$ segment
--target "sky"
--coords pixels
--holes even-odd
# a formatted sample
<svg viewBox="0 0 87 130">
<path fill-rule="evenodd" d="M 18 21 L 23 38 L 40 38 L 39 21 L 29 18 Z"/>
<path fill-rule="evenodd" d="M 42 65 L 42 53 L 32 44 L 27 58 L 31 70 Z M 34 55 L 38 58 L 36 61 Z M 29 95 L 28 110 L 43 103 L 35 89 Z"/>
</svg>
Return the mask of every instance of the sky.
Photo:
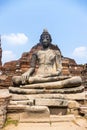
<svg viewBox="0 0 87 130">
<path fill-rule="evenodd" d="M 39 42 L 40 36 L 43 31 L 44 28 L 48 30 L 48 31 L 51 35 L 52 39 L 52 43 L 56 45 L 60 48 L 61 51 L 63 56 L 66 57 L 71 58 L 75 60 L 77 64 L 83 64 L 87 63 L 87 0 L 0 0 L 0 26 L 1 44 L 3 52 L 2 55 L 2 61 L 3 63 L 19 59 L 23 53 L 24 52 L 29 52 L 31 48 Z"/>
</svg>

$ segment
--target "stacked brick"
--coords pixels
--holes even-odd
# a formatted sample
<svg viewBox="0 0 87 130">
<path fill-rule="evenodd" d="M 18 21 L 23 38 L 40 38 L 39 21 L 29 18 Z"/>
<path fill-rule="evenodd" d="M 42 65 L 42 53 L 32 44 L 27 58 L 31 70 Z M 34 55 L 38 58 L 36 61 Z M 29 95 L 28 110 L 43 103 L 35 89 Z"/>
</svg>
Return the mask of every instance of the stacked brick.
<svg viewBox="0 0 87 130">
<path fill-rule="evenodd" d="M 62 66 L 63 66 L 62 70 L 62 74 L 65 75 L 70 75 L 69 66 L 69 59 L 62 57 Z"/>
<path fill-rule="evenodd" d="M 0 128 L 2 128 L 4 126 L 6 119 L 7 107 L 11 96 L 9 94 L 7 90 L 0 90 Z"/>
<path fill-rule="evenodd" d="M 81 76 L 84 66 L 82 65 L 78 65 L 75 61 L 74 59 L 66 58 L 68 57 L 63 57 L 62 59 L 63 71 L 63 75 L 68 75 L 77 76 Z"/>
<path fill-rule="evenodd" d="M 85 64 L 83 69 L 82 73 L 81 77 L 82 75 L 82 80 L 84 81 L 83 84 L 85 87 L 86 92 L 87 90 L 87 64 Z"/>
</svg>

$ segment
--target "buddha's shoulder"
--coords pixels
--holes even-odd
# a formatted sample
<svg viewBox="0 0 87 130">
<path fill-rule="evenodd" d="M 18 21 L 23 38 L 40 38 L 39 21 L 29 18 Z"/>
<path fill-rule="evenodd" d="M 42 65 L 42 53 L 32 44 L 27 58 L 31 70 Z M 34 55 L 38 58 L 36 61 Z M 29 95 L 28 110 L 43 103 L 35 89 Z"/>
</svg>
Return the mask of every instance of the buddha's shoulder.
<svg viewBox="0 0 87 130">
<path fill-rule="evenodd" d="M 61 55 L 60 51 L 59 50 L 55 50 L 48 48 L 50 49 L 44 50 L 42 49 L 34 52 L 33 54 L 37 55 L 45 53 L 47 53 L 50 54 L 48 53 L 52 54 L 52 53 L 56 55 Z"/>
<path fill-rule="evenodd" d="M 56 55 L 61 55 L 61 52 L 59 50 L 51 49 L 49 50 Z"/>
</svg>

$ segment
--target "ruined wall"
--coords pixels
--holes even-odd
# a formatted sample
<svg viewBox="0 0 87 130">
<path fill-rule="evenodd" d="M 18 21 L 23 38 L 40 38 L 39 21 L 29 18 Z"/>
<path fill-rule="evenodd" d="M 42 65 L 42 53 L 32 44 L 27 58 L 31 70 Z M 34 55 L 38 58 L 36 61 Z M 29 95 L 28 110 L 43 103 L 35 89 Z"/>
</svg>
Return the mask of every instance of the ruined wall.
<svg viewBox="0 0 87 130">
<path fill-rule="evenodd" d="M 69 75 L 69 74 L 73 76 L 81 76 L 82 74 L 82 70 L 83 72 L 84 66 L 82 65 L 78 65 L 75 61 L 74 59 L 66 58 L 68 57 L 64 57 L 62 58 L 63 72 L 64 75 Z"/>
<path fill-rule="evenodd" d="M 11 97 L 11 96 L 8 91 L 9 90 L 3 89 L 5 90 L 0 90 L 0 128 L 2 128 L 5 123 L 6 119 L 7 109 L 8 103 L 9 105 L 9 101 Z"/>
<path fill-rule="evenodd" d="M 87 64 L 85 64 L 83 68 L 83 70 L 81 75 L 83 82 L 84 87 L 85 85 L 85 89 L 87 92 Z"/>
</svg>

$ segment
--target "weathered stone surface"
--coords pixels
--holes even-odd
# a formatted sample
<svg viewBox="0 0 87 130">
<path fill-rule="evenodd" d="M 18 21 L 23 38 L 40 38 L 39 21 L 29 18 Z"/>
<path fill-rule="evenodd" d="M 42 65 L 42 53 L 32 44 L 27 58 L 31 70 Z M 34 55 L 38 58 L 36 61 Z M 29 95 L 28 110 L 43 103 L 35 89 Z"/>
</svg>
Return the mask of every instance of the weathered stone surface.
<svg viewBox="0 0 87 130">
<path fill-rule="evenodd" d="M 14 100 L 18 101 L 23 100 L 27 100 L 29 99 L 25 96 L 27 95 L 23 95 L 19 94 L 21 95 L 17 94 L 12 94 L 11 100 L 16 101 Z"/>
<path fill-rule="evenodd" d="M 44 122 L 49 121 L 50 117 L 50 112 L 48 108 L 49 107 L 43 106 L 30 106 L 32 107 L 27 107 L 25 111 L 26 112 L 20 113 L 20 122 L 26 122 L 24 121 L 29 122 Z"/>
<path fill-rule="evenodd" d="M 78 102 L 74 101 L 68 101 L 68 108 L 72 109 L 73 108 L 77 108 L 77 110 L 80 106 L 80 104 Z"/>
<path fill-rule="evenodd" d="M 11 96 L 11 95 L 8 90 L 9 89 L 0 89 L 0 99 L 3 98 L 4 99 L 5 98 L 6 100 L 6 96 L 7 98 Z"/>
<path fill-rule="evenodd" d="M 61 99 L 44 99 L 38 98 L 40 99 L 35 99 L 35 105 L 40 106 L 60 106 L 58 107 L 62 106 L 63 107 L 68 105 L 68 104 L 67 100 Z"/>
<path fill-rule="evenodd" d="M 85 115 L 87 118 L 87 106 L 83 105 L 84 106 L 80 106 L 79 113 L 81 115 Z"/>
<path fill-rule="evenodd" d="M 51 82 L 45 83 L 31 84 L 22 86 L 22 85 L 19 87 L 23 88 L 27 89 L 26 88 L 30 89 L 37 88 L 44 88 L 51 89 L 55 89 L 59 88 L 57 89 L 63 88 L 67 88 L 80 86 L 82 81 L 80 77 L 79 76 L 73 77 L 72 78 L 66 79 L 62 81 Z"/>
<path fill-rule="evenodd" d="M 63 116 L 59 115 L 60 116 L 56 115 L 51 115 L 50 117 L 50 121 L 53 122 L 64 122 L 69 121 L 67 122 L 71 121 L 75 121 L 76 119 L 74 115 L 72 114 L 68 115 L 61 115 Z"/>
<path fill-rule="evenodd" d="M 23 112 L 25 110 L 26 106 L 27 105 L 17 104 L 19 105 L 14 104 L 16 105 L 8 105 L 7 109 L 9 113 L 10 112 Z"/>
<path fill-rule="evenodd" d="M 22 122 L 43 122 L 44 120 L 44 122 L 48 121 L 50 116 L 50 112 L 48 108 L 49 107 L 43 106 L 36 106 L 22 105 L 9 105 L 8 108 L 8 113 L 12 113 L 11 112 L 15 114 L 16 112 L 18 115 L 17 119 L 18 117 L 19 119 L 19 121 Z M 10 116 L 11 118 L 11 115 Z"/>
<path fill-rule="evenodd" d="M 78 115 L 79 113 L 80 104 L 76 101 L 74 101 L 70 100 L 72 101 L 68 101 L 68 106 L 67 113 L 71 114 Z"/>
<path fill-rule="evenodd" d="M 25 105 L 31 105 L 29 106 L 34 105 L 34 100 L 22 100 L 20 101 L 10 101 L 9 105 L 15 105 L 19 104 L 22 105 L 20 104 Z"/>
<path fill-rule="evenodd" d="M 74 115 L 73 114 L 65 115 L 50 115 L 50 117 L 48 118 L 39 118 L 41 119 L 32 118 L 30 119 L 29 117 L 26 119 L 23 117 L 24 113 L 8 113 L 7 117 L 9 117 L 13 120 L 19 120 L 21 122 L 26 122 L 24 123 L 29 122 L 35 123 L 33 122 L 37 123 L 35 122 L 46 122 L 50 123 L 57 122 L 66 122 L 75 121 L 76 119 Z M 21 121 L 20 119 L 21 116 Z"/>
<path fill-rule="evenodd" d="M 8 111 L 7 115 L 7 119 L 11 118 L 9 119 L 19 121 L 20 119 L 20 113 L 16 112 L 9 113 Z"/>
<path fill-rule="evenodd" d="M 4 75 L 0 75 L 0 89 L 5 89 L 9 87 L 11 83 L 11 78 L 13 77 L 9 75 L 8 77 L 6 74 L 2 74 Z"/>
<path fill-rule="evenodd" d="M 25 86 L 20 88 L 16 87 L 9 87 L 9 91 L 12 93 L 25 94 L 39 94 L 43 93 L 41 94 L 50 93 L 63 93 L 61 94 L 66 93 L 77 93 L 85 91 L 84 90 L 84 86 L 81 86 L 73 88 L 69 88 L 55 89 L 50 89 L 52 88 L 48 89 L 43 89 L 45 88 L 39 89 L 34 89 L 28 88 L 29 86 Z M 26 88 L 26 87 L 27 87 L 27 88 Z"/>
<path fill-rule="evenodd" d="M 67 109 L 67 114 L 79 115 L 79 110 L 77 108 L 73 108 L 71 109 Z"/>
<path fill-rule="evenodd" d="M 84 64 L 81 77 L 82 77 L 83 83 L 84 87 L 85 85 L 85 89 L 87 92 L 87 63 L 85 64 Z"/>
<path fill-rule="evenodd" d="M 48 77 L 44 78 L 40 77 L 39 78 L 37 77 L 31 77 L 29 78 L 29 82 L 30 84 L 35 83 L 42 83 L 46 82 L 59 81 L 71 78 L 71 76 L 57 76 L 53 77 Z"/>
<path fill-rule="evenodd" d="M 44 109 L 44 107 L 42 105 L 41 107 L 37 106 L 32 106 L 19 104 L 15 104 L 17 105 L 8 105 L 7 109 L 9 110 L 7 111 L 18 111 L 18 112 L 30 110 L 28 111 L 40 111 L 38 110 L 43 111 Z"/>
<path fill-rule="evenodd" d="M 25 96 L 29 99 L 35 99 L 39 98 L 48 99 L 64 99 L 73 100 L 84 101 L 85 99 L 85 92 L 82 92 L 82 93 L 68 94 L 37 94 L 27 95 Z"/>
<path fill-rule="evenodd" d="M 2 128 L 6 120 L 7 107 L 10 99 L 11 97 L 11 95 L 10 95 L 8 90 L 6 89 L 4 90 L 0 90 L 0 128 Z"/>
<path fill-rule="evenodd" d="M 45 93 L 45 90 L 43 89 L 27 89 L 15 87 L 9 87 L 9 91 L 12 93 L 25 94 L 36 94 Z"/>
</svg>

